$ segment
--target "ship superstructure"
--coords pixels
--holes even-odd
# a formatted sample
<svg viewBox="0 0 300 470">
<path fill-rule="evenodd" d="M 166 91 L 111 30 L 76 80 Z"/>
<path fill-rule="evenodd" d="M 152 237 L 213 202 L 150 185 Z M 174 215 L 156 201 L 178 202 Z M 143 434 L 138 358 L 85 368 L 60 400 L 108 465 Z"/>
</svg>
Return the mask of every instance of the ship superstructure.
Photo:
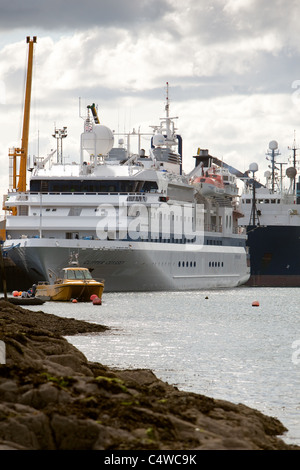
<svg viewBox="0 0 300 470">
<path fill-rule="evenodd" d="M 96 105 L 87 106 L 80 142 L 80 157 L 78 163 L 66 164 L 62 156 L 62 139 L 67 135 L 66 128 L 54 133 L 58 141 L 59 159 L 54 151 L 44 158 L 34 158 L 28 190 L 12 190 L 8 192 L 5 202 L 7 212 L 5 246 L 12 260 L 23 269 L 33 282 L 45 281 L 52 282 L 58 273 L 67 263 L 71 255 L 77 254 L 80 266 L 89 268 L 94 279 L 105 279 L 105 291 L 181 290 L 238 286 L 246 282 L 249 277 L 245 244 L 246 240 L 245 231 L 238 226 L 238 213 L 236 209 L 236 193 L 217 195 L 204 193 L 203 188 L 194 184 L 193 178 L 205 171 L 222 171 L 197 155 L 195 169 L 189 176 L 184 174 L 182 164 L 182 140 L 175 126 L 175 119 L 169 116 L 168 83 L 165 113 L 158 126 L 152 126 L 151 145 L 147 151 L 141 147 L 142 134 L 134 132 L 125 136 L 117 136 L 106 126 L 100 123 Z M 136 134 L 138 138 L 137 150 L 133 151 L 132 134 Z"/>
</svg>

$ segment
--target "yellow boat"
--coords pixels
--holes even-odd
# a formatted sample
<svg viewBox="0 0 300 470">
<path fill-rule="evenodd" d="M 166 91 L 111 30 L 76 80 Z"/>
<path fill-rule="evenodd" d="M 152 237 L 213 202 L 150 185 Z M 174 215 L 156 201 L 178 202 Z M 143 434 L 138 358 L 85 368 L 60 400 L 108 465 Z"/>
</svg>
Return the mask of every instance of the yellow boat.
<svg viewBox="0 0 300 470">
<path fill-rule="evenodd" d="M 46 282 L 40 282 L 36 287 L 35 296 L 43 300 L 58 301 L 68 301 L 75 299 L 78 301 L 90 301 L 91 295 L 95 295 L 101 300 L 104 287 L 104 282 L 99 282 L 93 279 L 90 272 L 87 268 L 77 267 L 68 267 L 63 269 L 63 277 L 55 280 L 53 284 L 50 284 Z"/>
</svg>

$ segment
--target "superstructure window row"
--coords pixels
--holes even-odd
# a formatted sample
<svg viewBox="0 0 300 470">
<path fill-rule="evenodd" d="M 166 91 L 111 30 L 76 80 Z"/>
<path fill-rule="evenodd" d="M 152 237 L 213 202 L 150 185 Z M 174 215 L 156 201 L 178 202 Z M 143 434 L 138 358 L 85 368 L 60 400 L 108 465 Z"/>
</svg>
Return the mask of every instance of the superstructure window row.
<svg viewBox="0 0 300 470">
<path fill-rule="evenodd" d="M 178 263 L 178 267 L 196 267 L 196 261 L 179 261 Z"/>
<path fill-rule="evenodd" d="M 209 261 L 209 267 L 223 267 L 224 265 L 224 263 L 219 261 Z"/>
<path fill-rule="evenodd" d="M 220 246 L 223 245 L 223 241 L 221 240 L 211 239 L 207 239 L 206 244 L 209 245 L 216 245 Z"/>
<path fill-rule="evenodd" d="M 70 193 L 74 192 L 83 193 L 110 193 L 112 192 L 123 193 L 149 192 L 158 190 L 157 182 L 153 181 L 113 180 L 78 180 L 80 179 L 72 180 L 36 180 L 32 179 L 30 182 L 30 191 L 35 192 L 46 192 L 63 193 L 65 192 Z"/>
<path fill-rule="evenodd" d="M 271 198 L 273 199 L 256 199 L 256 203 L 261 204 L 266 203 L 277 204 L 275 203 L 280 204 L 281 200 L 279 199 L 275 199 Z M 242 203 L 251 204 L 252 204 L 252 199 L 244 199 L 243 198 Z"/>
</svg>

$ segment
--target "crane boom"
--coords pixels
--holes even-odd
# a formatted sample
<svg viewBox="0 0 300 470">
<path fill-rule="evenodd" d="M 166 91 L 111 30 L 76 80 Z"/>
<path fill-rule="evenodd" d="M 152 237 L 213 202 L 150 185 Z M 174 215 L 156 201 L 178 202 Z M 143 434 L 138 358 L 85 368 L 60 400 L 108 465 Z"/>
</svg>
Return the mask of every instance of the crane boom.
<svg viewBox="0 0 300 470">
<path fill-rule="evenodd" d="M 33 59 L 33 47 L 36 42 L 36 37 L 32 37 L 34 38 L 27 37 L 27 43 L 29 44 L 28 61 L 27 74 L 26 85 L 25 100 L 24 113 L 23 124 L 22 137 L 21 150 L 20 167 L 18 187 L 18 191 L 26 191 L 26 175 L 28 152 L 29 129 L 30 119 L 30 113 L 31 95 L 32 81 Z"/>
<path fill-rule="evenodd" d="M 22 192 L 26 190 L 26 175 L 28 152 L 29 129 L 30 119 L 30 113 L 31 95 L 32 81 L 33 59 L 33 47 L 36 42 L 36 37 L 32 37 L 34 38 L 27 37 L 27 42 L 29 45 L 28 57 L 27 76 L 26 82 L 25 103 L 24 107 L 23 128 L 22 133 L 21 152 L 20 159 L 19 178 L 17 190 Z"/>
<path fill-rule="evenodd" d="M 34 36 L 32 40 L 30 37 L 25 38 L 28 44 L 28 57 L 27 72 L 25 96 L 22 136 L 21 144 L 21 148 L 13 148 L 9 150 L 9 155 L 12 159 L 12 188 L 22 192 L 26 191 L 26 176 L 28 152 L 29 131 L 30 117 L 31 92 L 32 84 L 33 56 L 33 45 L 37 42 L 37 38 Z M 18 156 L 20 158 L 19 167 L 19 174 L 17 174 L 18 168 L 17 161 Z M 12 209 L 14 216 L 16 213 L 16 208 Z"/>
</svg>

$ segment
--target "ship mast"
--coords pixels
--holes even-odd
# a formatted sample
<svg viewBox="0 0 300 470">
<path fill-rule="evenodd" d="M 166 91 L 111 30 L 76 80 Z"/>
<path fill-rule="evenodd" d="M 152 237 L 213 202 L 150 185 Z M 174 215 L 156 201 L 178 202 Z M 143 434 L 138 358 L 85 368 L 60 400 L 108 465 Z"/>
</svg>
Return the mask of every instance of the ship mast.
<svg viewBox="0 0 300 470">
<path fill-rule="evenodd" d="M 272 187 L 271 188 L 271 192 L 274 193 L 275 191 L 275 176 L 276 164 L 275 157 L 279 155 L 280 155 L 278 148 L 278 144 L 277 141 L 273 140 L 274 141 L 270 141 L 269 145 L 269 149 L 267 153 L 266 152 L 267 158 L 269 161 L 268 156 L 270 156 L 271 164 L 270 169 L 271 167 L 271 183 Z"/>
<path fill-rule="evenodd" d="M 21 143 L 21 148 L 14 148 L 9 151 L 9 156 L 13 158 L 13 188 L 20 192 L 26 191 L 26 175 L 28 152 L 29 129 L 30 119 L 31 90 L 32 86 L 33 55 L 33 47 L 37 40 L 38 39 L 34 36 L 31 40 L 29 36 L 25 39 L 28 44 L 28 57 L 27 72 L 25 96 L 25 100 L 23 120 L 22 138 Z M 17 160 L 18 156 L 20 158 L 19 169 L 19 174 L 17 174 Z M 18 184 L 17 181 L 17 176 L 18 178 Z"/>
<path fill-rule="evenodd" d="M 296 142 L 295 131 L 294 132 L 294 140 L 293 147 L 288 147 L 289 150 L 293 150 L 293 166 L 295 170 L 297 166 L 296 153 L 298 149 L 296 146 Z M 293 191 L 295 195 L 296 189 L 296 172 L 295 175 L 293 178 Z"/>
</svg>

